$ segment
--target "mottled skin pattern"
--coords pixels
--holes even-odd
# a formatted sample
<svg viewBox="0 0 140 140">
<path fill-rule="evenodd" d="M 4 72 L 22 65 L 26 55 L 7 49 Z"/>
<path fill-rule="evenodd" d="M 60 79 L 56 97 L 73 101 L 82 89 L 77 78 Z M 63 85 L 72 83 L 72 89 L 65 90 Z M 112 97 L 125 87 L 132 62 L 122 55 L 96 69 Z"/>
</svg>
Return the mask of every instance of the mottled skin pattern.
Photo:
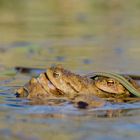
<svg viewBox="0 0 140 140">
<path fill-rule="evenodd" d="M 79 104 L 80 106 L 87 105 L 83 103 L 87 103 L 89 107 L 90 106 L 94 107 L 101 106 L 105 103 L 103 100 L 99 100 L 99 98 L 101 98 L 109 100 L 116 102 L 121 101 L 123 101 L 123 98 L 129 97 L 130 95 L 128 91 L 120 84 L 115 81 L 111 82 L 112 79 L 108 79 L 108 80 L 101 77 L 100 81 L 96 79 L 94 80 L 83 76 L 83 77 L 77 74 L 71 72 L 67 70 L 60 66 L 58 66 L 54 67 L 48 68 L 46 72 L 39 75 L 38 78 L 32 78 L 26 85 L 22 87 L 17 90 L 17 95 L 20 97 L 26 97 L 29 99 L 39 99 L 43 100 L 52 99 L 58 99 L 58 98 L 66 100 L 77 103 L 81 103 Z M 106 85 L 101 86 L 103 80 L 107 81 L 111 80 L 110 81 L 110 86 L 106 84 Z"/>
<path fill-rule="evenodd" d="M 53 99 L 59 96 L 61 93 L 60 94 L 58 90 L 57 92 L 57 90 L 50 82 L 46 77 L 47 76 L 43 73 L 41 74 L 40 74 L 38 78 L 33 78 L 26 84 L 22 87 L 17 90 L 16 92 L 19 97 L 27 97 L 29 99 L 38 98 L 44 100 L 49 98 L 53 98 Z"/>
<path fill-rule="evenodd" d="M 104 77 L 97 77 L 95 80 L 95 85 L 100 89 L 104 91 L 109 93 L 120 94 L 129 94 L 129 92 L 124 86 L 123 87 L 121 83 L 120 85 L 120 82 L 112 78 Z M 139 90 L 139 85 L 131 78 L 127 76 L 123 76 L 138 90 Z"/>
<path fill-rule="evenodd" d="M 127 92 L 125 88 L 123 87 L 125 86 L 123 86 L 116 80 L 112 78 L 104 77 L 97 77 L 95 80 L 95 85 L 100 89 L 106 92 L 111 93 L 118 94 L 122 94 L 126 92 Z"/>
<path fill-rule="evenodd" d="M 31 103 L 36 104 L 46 104 L 46 103 L 50 105 L 60 105 L 65 101 L 69 101 L 73 103 L 74 105 L 75 106 L 79 108 L 87 108 L 91 107 L 93 108 L 102 106 L 106 103 L 103 100 L 96 97 L 92 96 L 89 94 L 77 94 L 77 91 L 73 90 L 73 87 L 71 90 L 70 89 L 68 84 L 68 90 L 69 90 L 73 92 L 71 92 L 69 95 L 66 91 L 60 90 L 58 85 L 58 87 L 54 87 L 56 86 L 52 84 L 53 79 L 51 82 L 48 78 L 47 74 L 43 73 L 44 74 L 40 74 L 38 78 L 32 78 L 25 86 L 18 89 L 17 91 L 17 95 L 20 97 L 28 97 L 26 98 L 31 99 L 34 101 Z M 41 99 L 41 101 L 39 100 L 37 99 Z M 67 86 L 66 87 L 67 89 Z M 58 100 L 59 99 L 61 100 Z"/>
<path fill-rule="evenodd" d="M 46 73 L 47 73 L 48 78 L 51 82 L 57 89 L 63 93 L 64 93 L 68 96 L 73 96 L 81 94 L 88 95 L 92 95 L 97 96 L 103 98 L 115 97 L 116 98 L 123 97 L 127 97 L 130 95 L 123 92 L 120 96 L 120 94 L 110 94 L 110 92 L 106 91 L 104 91 L 98 88 L 95 83 L 95 80 L 85 77 L 80 76 L 65 69 L 60 66 L 56 66 L 58 67 L 52 67 L 48 69 Z"/>
</svg>

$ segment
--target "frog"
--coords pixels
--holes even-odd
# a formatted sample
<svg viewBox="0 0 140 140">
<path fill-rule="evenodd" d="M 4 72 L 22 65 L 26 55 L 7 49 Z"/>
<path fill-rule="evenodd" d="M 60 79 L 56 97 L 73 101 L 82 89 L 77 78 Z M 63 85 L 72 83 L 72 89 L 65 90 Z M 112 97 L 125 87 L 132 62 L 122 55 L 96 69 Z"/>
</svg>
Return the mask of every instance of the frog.
<svg viewBox="0 0 140 140">
<path fill-rule="evenodd" d="M 126 87 L 126 89 L 130 94 L 131 95 L 136 97 L 140 97 L 140 90 L 138 90 L 136 86 L 138 86 L 138 85 L 134 83 L 134 79 L 132 82 L 132 79 L 127 77 L 127 79 L 125 75 L 123 75 L 111 72 L 92 72 L 94 73 L 90 73 L 85 76 L 86 77 L 87 77 L 94 80 L 98 77 L 105 77 L 112 78 L 119 82 L 125 89 Z"/>
<path fill-rule="evenodd" d="M 38 77 L 34 78 L 34 77 L 26 84 L 22 87 L 17 90 L 17 95 L 19 95 L 19 97 L 24 97 L 24 96 L 28 99 L 32 100 L 33 99 L 39 99 L 43 100 L 54 99 L 62 99 L 77 104 L 77 106 L 81 107 L 82 106 L 93 106 L 100 106 L 104 104 L 103 102 L 107 100 L 107 101 L 111 99 L 111 101 L 118 102 L 118 99 L 120 103 L 120 97 L 121 98 L 125 98 L 130 96 L 129 91 L 126 95 L 126 92 L 119 94 L 114 93 L 112 94 L 106 90 L 103 90 L 96 85 L 96 80 L 88 77 L 77 74 L 66 69 L 61 65 L 57 65 L 47 69 L 45 72 L 41 73 Z M 102 99 L 100 100 L 102 101 L 99 100 L 99 105 L 97 99 Z M 122 103 L 124 101 L 122 100 L 121 100 Z"/>
<path fill-rule="evenodd" d="M 16 90 L 16 96 L 19 97 L 23 97 L 24 99 L 24 97 L 29 99 L 32 98 L 37 98 L 35 97 L 40 98 L 42 96 L 46 96 L 49 94 L 47 93 L 46 95 L 46 91 L 42 88 L 42 84 L 41 86 L 40 84 L 36 78 L 32 78 L 29 82 L 22 87 L 20 87 L 20 88 Z"/>
<path fill-rule="evenodd" d="M 95 80 L 95 85 L 100 89 L 109 93 L 118 94 L 122 94 L 126 92 L 127 92 L 127 91 L 123 85 L 119 83 L 120 82 L 112 78 L 108 77 L 103 77 L 99 76 L 101 77 L 96 77 Z"/>
<path fill-rule="evenodd" d="M 20 97 L 24 97 L 30 100 L 37 99 L 45 100 L 47 101 L 49 99 L 61 99 L 72 103 L 78 107 L 81 108 L 81 105 L 85 105 L 89 107 L 98 107 L 104 105 L 104 101 L 103 100 L 99 100 L 97 96 L 95 94 L 97 91 L 100 95 L 100 91 L 101 91 L 101 96 L 104 96 L 104 92 L 100 90 L 99 91 L 97 87 L 94 86 L 94 81 L 91 79 L 85 78 L 77 74 L 71 72 L 65 69 L 59 65 L 58 65 L 55 67 L 48 68 L 46 72 L 42 73 L 37 77 L 35 78 L 31 78 L 31 80 L 26 84 L 22 87 L 17 90 L 16 92 L 19 98 Z M 96 96 L 96 98 L 93 97 Z M 92 95 L 92 99 L 91 97 Z"/>
<path fill-rule="evenodd" d="M 53 79 L 50 74 L 51 73 L 45 74 L 47 73 L 42 73 L 36 78 L 31 78 L 31 80 L 26 84 L 22 87 L 17 90 L 16 92 L 18 97 L 25 97 L 30 100 L 32 100 L 33 101 L 30 103 L 37 104 L 57 105 L 55 104 L 60 105 L 65 102 L 69 102 L 73 104 L 76 107 L 82 109 L 89 108 L 93 107 L 92 108 L 100 107 L 105 105 L 105 101 L 93 96 L 85 94 L 77 94 L 77 90 L 79 89 L 73 91 L 73 88 L 70 90 L 69 85 L 66 84 L 65 87 L 66 88 L 71 91 L 70 95 L 69 97 L 66 93 L 69 91 L 65 90 L 65 91 L 58 87 L 62 87 L 58 84 L 56 87 L 55 83 L 53 86 Z M 68 72 L 70 75 L 70 72 L 63 69 L 59 67 L 58 67 L 56 68 L 55 67 L 55 75 L 53 71 L 53 75 L 56 79 L 57 76 L 55 76 L 59 73 L 61 72 L 63 76 L 62 77 L 67 81 L 63 81 L 64 83 L 69 81 L 68 79 L 64 77 L 65 73 L 67 76 Z M 51 70 L 53 68 L 51 68 L 47 71 Z M 77 77 L 74 73 L 73 76 L 75 76 Z M 56 75 L 56 70 L 57 68 L 57 73 Z M 72 76 L 72 73 L 71 74 Z M 62 86 L 62 83 L 61 84 Z"/>
<path fill-rule="evenodd" d="M 127 94 L 131 94 L 129 95 L 134 96 L 134 95 L 129 93 L 129 91 L 117 80 L 113 78 L 109 77 L 98 76 L 100 77 L 96 77 L 95 80 L 95 85 L 100 89 L 109 93 L 117 94 L 121 94 L 120 95 L 124 93 Z M 140 88 L 138 84 L 137 82 L 136 84 L 136 80 L 135 82 L 131 77 L 124 75 L 124 78 L 133 85 L 136 89 L 137 90 L 139 91 L 139 87 Z"/>
<path fill-rule="evenodd" d="M 31 78 L 31 79 L 28 83 L 16 90 L 16 96 L 19 97 L 24 97 L 28 99 L 38 98 L 39 99 L 44 100 L 49 98 L 53 98 L 57 97 L 52 95 L 56 94 L 54 95 L 58 95 L 60 94 L 58 90 L 57 92 L 57 89 L 52 85 L 50 81 L 46 78 L 45 73 L 41 73 L 37 78 L 33 78 L 35 77 Z"/>
<path fill-rule="evenodd" d="M 110 94 L 106 91 L 104 91 L 99 88 L 95 85 L 95 80 L 92 79 L 85 76 L 80 76 L 82 75 L 77 74 L 65 69 L 60 65 L 58 65 L 47 69 L 46 73 L 47 77 L 51 82 L 54 86 L 55 87 L 64 94 L 70 98 L 74 96 L 86 94 L 84 95 L 91 95 L 96 96 L 102 98 L 107 98 L 111 97 L 116 98 L 118 97 L 119 99 L 120 95 L 118 94 Z M 121 97 L 128 97 L 129 95 L 130 94 L 121 94 Z"/>
</svg>

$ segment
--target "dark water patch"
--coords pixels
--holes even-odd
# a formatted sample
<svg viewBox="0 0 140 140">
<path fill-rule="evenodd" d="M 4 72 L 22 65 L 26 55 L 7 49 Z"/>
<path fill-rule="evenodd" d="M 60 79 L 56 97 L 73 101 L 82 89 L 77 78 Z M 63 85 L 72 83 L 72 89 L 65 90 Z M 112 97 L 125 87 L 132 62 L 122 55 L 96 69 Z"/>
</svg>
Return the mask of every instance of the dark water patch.
<svg viewBox="0 0 140 140">
<path fill-rule="evenodd" d="M 5 101 L 6 100 L 8 102 L 12 102 L 16 103 L 14 102 L 18 103 L 17 102 L 21 103 L 23 100 L 24 99 L 16 98 L 11 97 L 10 99 L 10 97 L 6 97 Z M 15 96 L 15 95 L 14 94 L 14 96 Z"/>
<path fill-rule="evenodd" d="M 63 62 L 65 59 L 65 57 L 61 56 L 56 56 L 56 61 L 61 62 Z"/>
<path fill-rule="evenodd" d="M 7 103 L 6 102 L 6 106 L 7 106 L 14 109 L 15 108 L 21 108 L 25 107 L 25 106 L 18 104 L 17 103 L 17 102 L 13 104 Z"/>
<path fill-rule="evenodd" d="M 83 64 L 88 64 L 86 65 L 91 64 L 94 62 L 92 60 L 88 59 L 83 59 Z"/>
<path fill-rule="evenodd" d="M 32 68 L 28 67 L 16 66 L 15 69 L 17 72 L 22 73 L 30 74 L 35 75 L 39 75 L 39 74 L 44 72 L 46 70 L 44 69 L 43 69 L 39 68 L 41 69 L 37 68 Z"/>
<path fill-rule="evenodd" d="M 123 54 L 125 50 L 122 48 L 116 48 L 115 50 L 117 54 Z"/>
<path fill-rule="evenodd" d="M 17 140 L 17 139 L 24 140 L 38 140 L 40 139 L 31 136 L 27 136 L 20 132 L 21 133 L 13 133 L 12 130 L 11 130 L 7 128 L 8 129 L 0 129 L 0 136 L 1 134 L 0 138 L 4 140 L 16 139 Z"/>
<path fill-rule="evenodd" d="M 12 47 L 29 47 L 31 44 L 31 42 L 29 42 L 23 41 L 24 42 L 21 41 L 19 42 L 14 42 L 9 46 Z"/>
</svg>

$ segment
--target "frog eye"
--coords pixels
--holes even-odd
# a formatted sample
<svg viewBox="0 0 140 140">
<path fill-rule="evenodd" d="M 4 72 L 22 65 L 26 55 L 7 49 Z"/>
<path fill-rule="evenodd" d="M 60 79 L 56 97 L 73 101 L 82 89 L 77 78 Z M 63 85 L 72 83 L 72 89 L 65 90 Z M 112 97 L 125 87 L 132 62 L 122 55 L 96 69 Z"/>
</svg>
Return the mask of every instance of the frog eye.
<svg viewBox="0 0 140 140">
<path fill-rule="evenodd" d="M 110 79 L 108 80 L 107 81 L 107 85 L 111 85 L 115 84 L 114 80 Z"/>
<path fill-rule="evenodd" d="M 56 70 L 53 74 L 54 77 L 56 78 L 60 77 L 61 73 L 60 72 L 56 72 Z"/>
<path fill-rule="evenodd" d="M 98 80 L 99 80 L 99 77 L 96 77 L 93 79 Z"/>
</svg>

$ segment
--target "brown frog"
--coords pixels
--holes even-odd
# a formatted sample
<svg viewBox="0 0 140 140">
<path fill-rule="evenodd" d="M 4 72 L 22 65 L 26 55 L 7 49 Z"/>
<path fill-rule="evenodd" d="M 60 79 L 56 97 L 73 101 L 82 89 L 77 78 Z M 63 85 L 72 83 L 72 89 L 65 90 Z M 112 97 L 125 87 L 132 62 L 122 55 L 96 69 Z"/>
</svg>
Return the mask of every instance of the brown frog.
<svg viewBox="0 0 140 140">
<path fill-rule="evenodd" d="M 115 101 L 117 100 L 115 99 L 128 97 L 131 95 L 128 93 L 122 92 L 122 94 L 118 94 L 114 93 L 110 94 L 111 93 L 106 90 L 103 90 L 103 89 L 97 86 L 97 84 L 95 84 L 95 80 L 89 78 L 84 76 L 81 76 L 77 74 L 71 72 L 63 68 L 62 66 L 58 65 L 57 66 L 46 69 L 48 70 L 44 73 L 40 74 L 38 78 L 33 78 L 23 87 L 17 90 L 17 94 L 20 96 L 27 96 L 28 99 L 38 98 L 42 100 L 59 98 L 65 99 L 69 101 L 76 102 L 82 102 L 87 103 L 93 106 L 94 106 L 95 101 L 98 101 L 94 98 L 89 98 L 92 96 L 98 98 L 98 97 L 103 98 L 108 98 L 106 99 L 113 98 L 114 102 Z"/>
<path fill-rule="evenodd" d="M 116 94 L 124 94 L 124 93 L 129 95 L 129 91 L 118 81 L 112 78 L 106 77 L 99 77 L 101 76 L 95 78 L 95 85 L 100 89 L 106 92 Z M 131 78 L 127 76 L 123 76 L 138 90 L 139 90 L 139 85 Z"/>
<path fill-rule="evenodd" d="M 84 76 L 81 76 L 77 74 L 71 72 L 63 68 L 61 67 L 63 66 L 55 66 L 57 67 L 52 67 L 48 69 L 46 73 L 47 77 L 51 82 L 57 89 L 59 91 L 67 96 L 72 97 L 80 94 L 89 95 L 93 95 L 95 96 L 105 98 L 114 97 L 116 98 L 121 96 L 117 94 L 111 94 L 106 91 L 104 91 L 99 88 L 95 85 L 95 81 L 92 79 L 88 78 Z M 124 97 L 126 97 L 130 95 L 128 94 L 124 94 L 126 93 L 120 95 Z"/>
<path fill-rule="evenodd" d="M 16 90 L 16 93 L 17 97 L 27 97 L 29 99 L 35 98 L 46 99 L 50 98 L 54 98 L 57 97 L 52 95 L 57 95 L 61 94 L 59 92 L 51 83 L 46 77 L 46 75 L 47 74 L 43 73 L 39 75 L 38 78 L 33 78 L 26 84 L 22 87 Z"/>
<path fill-rule="evenodd" d="M 57 67 L 52 67 L 48 69 L 46 73 L 44 73 L 40 74 L 38 78 L 32 78 L 26 85 L 22 87 L 17 90 L 17 96 L 21 97 L 25 97 L 25 96 L 29 99 L 39 99 L 43 100 L 52 99 L 58 99 L 58 98 L 66 100 L 71 102 L 75 102 L 81 109 L 80 105 L 88 105 L 88 107 L 95 107 L 103 105 L 105 102 L 97 97 L 95 99 L 93 96 L 97 94 L 98 92 L 98 95 L 101 94 L 101 96 L 104 96 L 104 92 L 100 90 L 94 85 L 94 81 L 90 79 L 82 77 L 82 76 L 75 74 L 67 70 L 66 70 L 60 66 L 55 66 Z M 82 107 L 84 108 L 86 106 Z M 92 98 L 91 97 L 92 94 Z"/>
</svg>

